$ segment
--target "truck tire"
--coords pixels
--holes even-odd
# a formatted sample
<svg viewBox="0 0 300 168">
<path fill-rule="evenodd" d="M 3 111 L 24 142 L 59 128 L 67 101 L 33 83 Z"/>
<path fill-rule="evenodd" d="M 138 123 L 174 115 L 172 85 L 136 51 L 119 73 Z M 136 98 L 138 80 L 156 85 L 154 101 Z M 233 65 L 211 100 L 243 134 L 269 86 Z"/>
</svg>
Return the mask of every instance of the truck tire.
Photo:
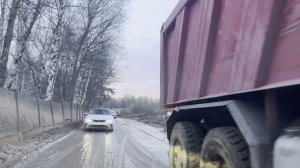
<svg viewBox="0 0 300 168">
<path fill-rule="evenodd" d="M 237 128 L 231 127 L 222 127 L 216 128 L 210 130 L 204 140 L 202 148 L 202 154 L 203 164 L 202 162 L 203 167 L 222 168 L 250 168 L 249 153 L 248 146 L 240 132 Z"/>
<path fill-rule="evenodd" d="M 173 128 L 171 135 L 169 146 L 169 159 L 170 167 L 173 168 L 199 168 L 200 164 L 200 161 L 201 147 L 205 133 L 204 132 L 200 125 L 195 123 L 189 122 L 177 122 Z"/>
</svg>

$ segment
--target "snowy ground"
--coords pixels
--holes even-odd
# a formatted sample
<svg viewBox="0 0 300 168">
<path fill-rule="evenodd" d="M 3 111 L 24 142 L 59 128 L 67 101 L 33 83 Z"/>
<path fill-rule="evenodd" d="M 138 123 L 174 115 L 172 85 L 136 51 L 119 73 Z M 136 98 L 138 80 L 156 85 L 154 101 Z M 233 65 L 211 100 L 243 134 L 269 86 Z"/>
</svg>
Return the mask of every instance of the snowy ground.
<svg viewBox="0 0 300 168">
<path fill-rule="evenodd" d="M 146 124 L 149 125 L 156 127 L 161 127 L 165 129 L 166 132 L 166 122 L 168 117 L 166 113 L 159 113 L 143 114 L 145 113 L 139 114 L 132 114 L 128 113 L 130 114 L 121 114 L 119 115 L 125 118 L 134 119 L 141 122 Z"/>
<path fill-rule="evenodd" d="M 127 119 L 118 119 L 114 122 L 114 132 L 108 132 L 94 131 L 84 132 L 80 129 L 72 131 L 66 135 L 36 150 L 30 154 L 25 154 L 22 159 L 17 162 L 14 168 L 61 168 L 65 167 L 80 168 L 80 167 L 87 168 L 99 167 L 114 168 L 168 168 L 168 143 L 165 132 L 163 132 L 163 129 L 152 127 L 136 121 Z"/>
<path fill-rule="evenodd" d="M 25 137 L 23 141 L 18 143 L 9 144 L 4 146 L 0 150 L 0 167 L 11 167 L 15 164 L 19 162 L 21 162 L 29 156 L 46 147 L 56 140 L 60 139 L 66 135 L 67 133 L 71 131 L 71 129 L 69 128 L 55 128 L 38 135 Z"/>
</svg>

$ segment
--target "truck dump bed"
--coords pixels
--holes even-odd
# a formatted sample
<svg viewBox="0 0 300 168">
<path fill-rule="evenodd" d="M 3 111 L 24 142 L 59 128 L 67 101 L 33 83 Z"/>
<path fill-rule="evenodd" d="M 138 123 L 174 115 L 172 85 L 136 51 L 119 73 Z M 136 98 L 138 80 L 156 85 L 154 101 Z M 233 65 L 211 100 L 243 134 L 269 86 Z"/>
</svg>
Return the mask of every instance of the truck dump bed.
<svg viewBox="0 0 300 168">
<path fill-rule="evenodd" d="M 300 0 L 247 0 L 181 0 L 163 26 L 161 32 L 161 102 L 165 107 L 175 105 L 179 102 L 183 102 L 210 97 L 214 97 L 248 91 L 250 92 L 255 90 L 300 84 Z"/>
</svg>

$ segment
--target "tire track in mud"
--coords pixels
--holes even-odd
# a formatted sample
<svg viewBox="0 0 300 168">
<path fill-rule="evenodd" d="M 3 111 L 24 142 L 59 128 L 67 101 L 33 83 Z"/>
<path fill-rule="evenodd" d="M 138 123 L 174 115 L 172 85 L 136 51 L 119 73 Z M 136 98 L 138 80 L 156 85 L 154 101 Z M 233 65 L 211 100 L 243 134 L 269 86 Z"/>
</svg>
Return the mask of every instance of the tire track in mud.
<svg viewBox="0 0 300 168">
<path fill-rule="evenodd" d="M 125 147 L 127 140 L 128 137 L 126 133 L 123 132 L 125 131 L 121 131 L 122 129 L 119 123 L 117 123 L 115 124 L 117 129 L 115 129 L 114 134 L 114 141 L 116 145 L 119 144 L 117 145 L 119 146 L 115 147 L 115 151 L 116 151 L 113 157 L 112 161 L 111 168 L 126 168 L 125 163 Z"/>
<path fill-rule="evenodd" d="M 84 168 L 93 168 L 104 167 L 105 161 L 104 163 L 105 157 L 105 140 L 104 138 L 105 136 L 106 135 L 101 132 L 88 132 L 84 134 L 83 139 L 83 146 L 81 150 L 82 155 L 81 160 L 81 167 Z"/>
<path fill-rule="evenodd" d="M 166 143 L 164 140 L 160 139 L 145 131 L 135 126 L 133 126 L 134 128 L 147 135 L 161 142 Z"/>
<path fill-rule="evenodd" d="M 143 167 L 152 168 L 167 168 L 168 166 L 152 157 L 150 152 L 144 148 L 143 150 L 139 145 L 141 145 L 132 138 L 130 138 L 126 146 L 126 148 L 127 154 L 133 159 L 131 159 L 135 164 L 139 168 L 145 168 Z"/>
<path fill-rule="evenodd" d="M 120 119 L 120 121 L 116 120 L 114 132 L 106 132 L 92 131 L 84 132 L 81 130 L 77 130 L 72 134 L 64 139 L 46 148 L 37 155 L 33 155 L 21 166 L 16 168 L 56 168 L 60 167 L 81 168 L 99 168 L 97 167 L 109 168 L 168 168 L 168 163 L 165 159 L 161 159 L 160 156 L 162 156 L 160 152 L 165 150 L 152 150 L 146 147 L 152 144 L 154 145 L 157 143 L 162 144 L 161 142 L 149 135 L 150 133 L 146 130 L 149 134 L 141 133 L 140 134 L 142 128 L 136 129 L 137 125 L 129 121 Z M 147 145 L 143 144 L 144 142 L 135 138 L 140 138 L 139 136 L 144 139 L 149 139 L 145 142 Z"/>
<path fill-rule="evenodd" d="M 36 153 L 36 157 L 30 158 L 27 160 L 27 164 L 25 165 L 17 165 L 14 167 L 19 168 L 30 168 L 35 167 L 40 168 L 50 168 L 55 167 L 55 165 L 63 160 L 70 155 L 76 151 L 80 150 L 80 149 L 82 145 L 81 140 L 78 140 L 81 136 L 77 131 L 70 136 L 63 140 L 58 142 L 58 143 L 50 145 L 48 148 L 44 149 L 45 152 L 40 151 Z M 65 144 L 67 139 L 71 141 L 68 142 L 68 146 L 63 145 Z M 65 146 L 60 148 L 60 150 L 57 150 L 57 146 Z M 39 153 L 42 152 L 41 154 Z"/>
<path fill-rule="evenodd" d="M 149 152 L 146 148 L 142 148 L 143 146 L 143 144 L 138 143 L 134 138 L 131 133 L 133 127 L 136 128 L 136 127 L 129 123 L 130 124 L 124 123 L 126 124 L 120 124 L 125 126 L 122 127 L 121 125 L 119 128 L 122 133 L 126 135 L 125 148 L 125 153 L 124 154 L 129 157 L 129 158 L 132 163 L 132 167 L 137 168 L 145 168 L 143 167 L 152 168 L 157 168 L 157 167 L 161 168 L 165 168 L 169 167 L 165 164 L 155 159 L 155 155 L 153 158 L 153 153 L 151 156 L 151 152 Z M 150 137 L 152 138 L 155 137 L 151 135 Z M 156 136 L 154 139 L 156 139 L 157 140 Z M 144 130 L 143 133 L 145 133 Z"/>
</svg>

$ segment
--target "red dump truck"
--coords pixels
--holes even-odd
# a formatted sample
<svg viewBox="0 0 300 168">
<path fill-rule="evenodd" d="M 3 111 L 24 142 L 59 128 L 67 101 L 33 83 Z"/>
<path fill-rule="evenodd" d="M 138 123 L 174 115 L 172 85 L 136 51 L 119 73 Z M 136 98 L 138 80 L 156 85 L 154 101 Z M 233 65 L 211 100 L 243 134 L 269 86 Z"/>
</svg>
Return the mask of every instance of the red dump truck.
<svg viewBox="0 0 300 168">
<path fill-rule="evenodd" d="M 280 141 L 281 137 L 299 138 L 300 98 L 300 0 L 181 0 L 161 28 L 161 104 L 165 109 L 169 109 L 173 112 L 167 122 L 167 133 L 170 144 L 169 156 L 170 160 L 170 167 L 191 168 L 197 167 L 210 168 L 278 168 L 283 167 L 285 161 L 291 163 L 284 168 L 292 168 L 292 162 L 298 163 L 297 168 L 300 167 L 299 149 L 292 145 L 286 147 L 284 141 Z M 298 152 L 298 160 L 290 161 L 283 156 L 293 155 Z"/>
</svg>

